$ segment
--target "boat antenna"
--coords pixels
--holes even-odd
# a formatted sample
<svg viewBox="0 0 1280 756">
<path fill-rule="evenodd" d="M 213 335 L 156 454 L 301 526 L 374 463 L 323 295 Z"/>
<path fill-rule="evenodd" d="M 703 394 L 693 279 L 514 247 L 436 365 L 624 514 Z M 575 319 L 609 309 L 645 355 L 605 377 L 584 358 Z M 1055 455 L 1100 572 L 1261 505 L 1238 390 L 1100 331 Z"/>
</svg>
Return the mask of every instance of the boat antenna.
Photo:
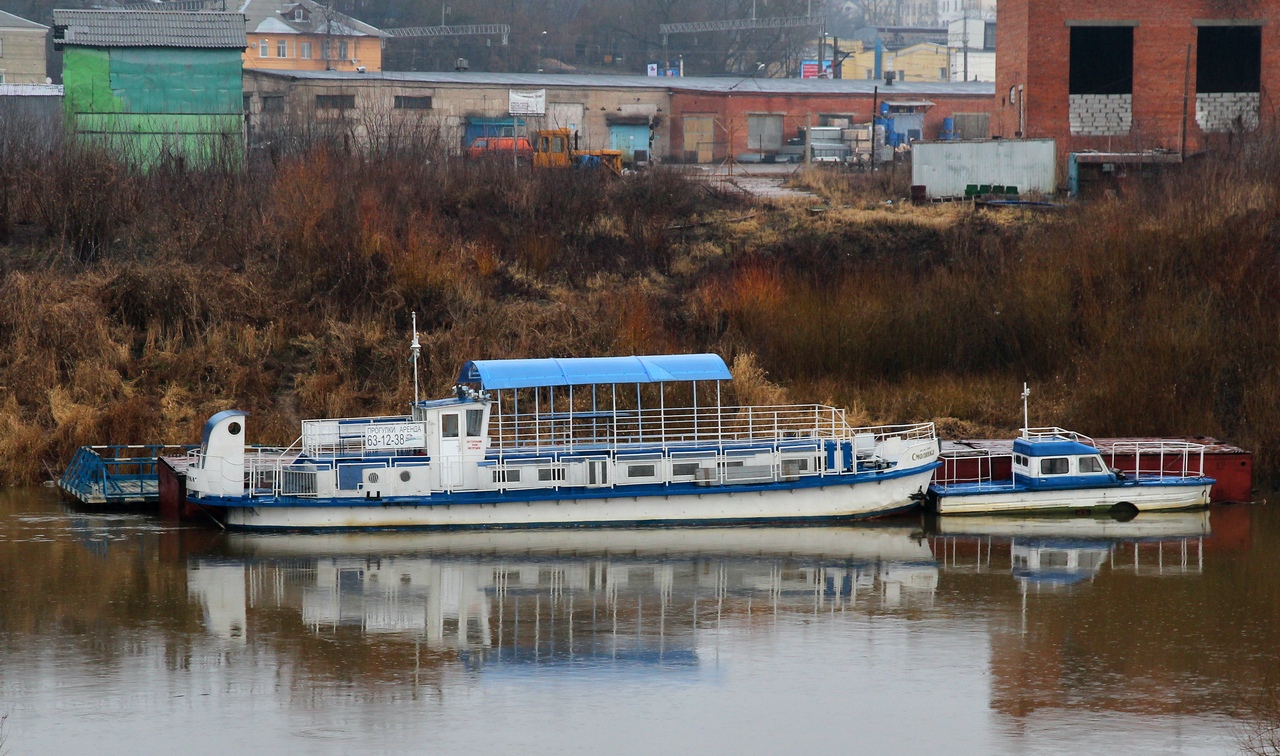
<svg viewBox="0 0 1280 756">
<path fill-rule="evenodd" d="M 412 314 L 412 323 L 411 360 L 413 364 L 414 396 L 414 403 L 416 407 L 419 400 L 419 361 L 421 345 L 420 344 L 416 327 L 416 310 Z"/>
<path fill-rule="evenodd" d="M 1023 438 L 1029 438 L 1029 422 L 1028 399 L 1030 392 L 1028 385 L 1025 381 L 1021 395 L 1021 398 L 1023 402 L 1024 417 Z"/>
</svg>

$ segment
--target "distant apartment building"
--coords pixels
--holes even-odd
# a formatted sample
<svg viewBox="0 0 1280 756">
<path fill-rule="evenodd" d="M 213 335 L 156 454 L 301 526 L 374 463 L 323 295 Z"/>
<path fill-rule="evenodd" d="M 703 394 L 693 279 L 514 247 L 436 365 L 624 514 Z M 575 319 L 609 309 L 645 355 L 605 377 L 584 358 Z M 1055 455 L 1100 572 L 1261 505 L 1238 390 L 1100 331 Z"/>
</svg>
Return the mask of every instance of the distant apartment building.
<svg viewBox="0 0 1280 756">
<path fill-rule="evenodd" d="M 34 22 L 0 10 L 0 84 L 46 84 L 46 38 L 49 27 Z"/>
<path fill-rule="evenodd" d="M 950 52 L 951 81 L 979 81 L 994 82 L 996 71 L 996 21 L 979 18 L 963 18 L 950 21 L 948 25 L 948 41 L 947 46 Z"/>
<path fill-rule="evenodd" d="M 921 42 L 894 49 L 882 45 L 876 46 L 856 40 L 846 43 L 841 41 L 839 56 L 841 60 L 840 78 L 869 80 L 882 78 L 890 71 L 894 72 L 895 80 L 913 82 L 935 82 L 951 80 L 950 57 L 947 47 L 938 43 Z"/>
<path fill-rule="evenodd" d="M 996 0 L 936 0 L 936 15 L 939 25 L 945 26 L 954 21 L 965 19 L 975 19 L 994 20 L 996 16 Z"/>
<path fill-rule="evenodd" d="M 382 53 L 387 35 L 378 29 L 311 0 L 245 0 L 239 10 L 245 15 L 248 46 L 244 54 L 244 68 L 249 69 L 295 71 L 356 71 L 377 72 L 382 70 Z"/>
</svg>

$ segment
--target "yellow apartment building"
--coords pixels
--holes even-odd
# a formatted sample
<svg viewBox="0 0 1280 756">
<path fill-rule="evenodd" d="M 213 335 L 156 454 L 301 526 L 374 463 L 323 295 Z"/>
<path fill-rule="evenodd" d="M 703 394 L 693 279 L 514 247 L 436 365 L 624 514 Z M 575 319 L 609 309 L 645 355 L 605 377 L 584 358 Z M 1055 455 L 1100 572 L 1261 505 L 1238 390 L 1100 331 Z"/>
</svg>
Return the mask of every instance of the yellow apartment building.
<svg viewBox="0 0 1280 756">
<path fill-rule="evenodd" d="M 933 82 L 950 80 L 950 53 L 945 45 L 923 42 L 896 50 L 882 49 L 881 56 L 880 77 L 886 71 L 892 70 L 897 72 L 897 80 L 915 82 Z M 848 53 L 841 63 L 841 77 L 845 79 L 876 79 L 875 47 L 856 40 L 840 43 L 840 54 Z"/>
<path fill-rule="evenodd" d="M 244 67 L 248 69 L 381 72 L 382 51 L 387 35 L 378 29 L 311 0 L 246 0 L 239 10 L 246 16 L 247 46 L 244 55 Z"/>
</svg>

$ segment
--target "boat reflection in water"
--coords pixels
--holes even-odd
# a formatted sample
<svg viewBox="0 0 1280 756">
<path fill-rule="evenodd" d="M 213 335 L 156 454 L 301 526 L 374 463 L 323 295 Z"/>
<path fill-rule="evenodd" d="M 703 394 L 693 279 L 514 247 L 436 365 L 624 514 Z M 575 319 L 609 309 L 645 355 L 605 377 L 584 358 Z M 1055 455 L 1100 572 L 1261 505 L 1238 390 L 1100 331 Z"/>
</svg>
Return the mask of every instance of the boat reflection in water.
<svg viewBox="0 0 1280 756">
<path fill-rule="evenodd" d="M 398 636 L 429 648 L 454 651 L 472 668 L 506 664 L 565 664 L 575 667 L 643 665 L 678 668 L 698 665 L 698 634 L 720 629 L 722 623 L 749 623 L 784 614 L 838 612 L 892 613 L 929 607 L 938 583 L 938 567 L 920 529 L 908 525 L 834 528 L 746 528 L 466 531 L 423 533 L 229 534 L 220 553 L 188 559 L 188 590 L 203 604 L 206 630 L 237 644 L 254 631 L 256 612 L 285 608 L 297 613 L 309 634 L 318 635 L 352 632 Z"/>
<path fill-rule="evenodd" d="M 978 560 L 982 560 L 985 546 L 985 564 L 989 566 L 993 548 L 997 541 L 1007 542 L 1013 575 L 1026 587 L 1033 586 L 1037 589 L 1067 586 L 1091 579 L 1106 563 L 1112 571 L 1132 570 L 1134 574 L 1171 574 L 1191 572 L 1199 573 L 1203 568 L 1203 542 L 1210 534 L 1209 511 L 1144 513 L 1125 521 L 1105 517 L 939 517 L 935 529 L 941 540 L 933 545 L 955 558 L 961 540 L 976 542 Z"/>
</svg>

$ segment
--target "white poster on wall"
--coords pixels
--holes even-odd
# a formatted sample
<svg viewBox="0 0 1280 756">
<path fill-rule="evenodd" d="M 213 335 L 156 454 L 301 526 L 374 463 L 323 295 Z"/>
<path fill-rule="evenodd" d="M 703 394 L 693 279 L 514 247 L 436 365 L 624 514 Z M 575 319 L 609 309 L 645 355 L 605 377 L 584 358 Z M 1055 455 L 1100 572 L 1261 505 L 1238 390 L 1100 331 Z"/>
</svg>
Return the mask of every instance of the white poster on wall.
<svg viewBox="0 0 1280 756">
<path fill-rule="evenodd" d="M 538 90 L 509 90 L 509 114 L 515 116 L 545 116 L 546 102 L 546 89 Z"/>
<path fill-rule="evenodd" d="M 659 74 L 659 68 L 657 63 L 648 63 L 647 66 L 647 75 L 650 77 L 657 77 Z"/>
</svg>

